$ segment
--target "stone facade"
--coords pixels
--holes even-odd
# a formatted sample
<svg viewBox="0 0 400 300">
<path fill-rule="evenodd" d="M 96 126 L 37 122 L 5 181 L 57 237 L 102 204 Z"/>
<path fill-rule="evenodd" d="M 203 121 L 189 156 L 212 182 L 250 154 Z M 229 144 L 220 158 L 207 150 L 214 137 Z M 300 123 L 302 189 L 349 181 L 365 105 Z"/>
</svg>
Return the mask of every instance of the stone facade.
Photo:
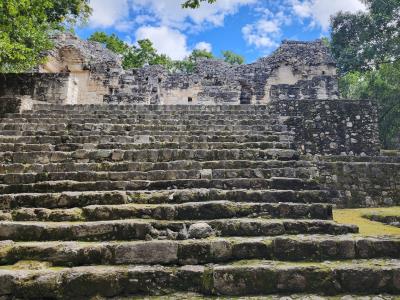
<svg viewBox="0 0 400 300">
<path fill-rule="evenodd" d="M 265 104 L 278 99 L 339 99 L 335 64 L 326 48 L 321 41 L 309 43 L 285 41 L 279 49 L 270 56 L 261 59 L 251 64 L 239 66 L 231 65 L 219 60 L 198 59 L 193 73 L 170 73 L 164 68 L 157 66 L 149 66 L 142 69 L 128 71 L 121 74 L 118 87 L 105 97 L 106 103 L 145 104 L 184 104 L 193 105 L 232 104 Z"/>
<path fill-rule="evenodd" d="M 364 226 L 334 221 L 333 205 L 344 207 L 362 207 L 400 204 L 400 157 L 396 151 L 380 157 L 376 109 L 373 101 L 352 101 L 338 99 L 335 69 L 326 49 L 321 42 L 308 43 L 286 42 L 271 56 L 246 66 L 232 66 L 216 60 L 201 60 L 192 74 L 170 73 L 158 66 L 126 71 L 118 67 L 118 59 L 96 44 L 82 43 L 70 37 L 62 41 L 41 73 L 5 75 L 0 88 L 0 299 L 81 299 L 159 296 L 193 292 L 203 296 L 258 296 L 314 293 L 331 296 L 347 294 L 400 294 L 400 237 L 367 237 Z"/>
<path fill-rule="evenodd" d="M 2 80 L 0 80 L 0 97 L 12 97 L 28 99 L 44 102 L 63 104 L 74 104 L 73 98 L 74 100 L 77 95 L 77 87 L 76 83 L 72 78 L 69 73 L 27 73 L 25 74 L 2 74 Z"/>
<path fill-rule="evenodd" d="M 356 207 L 375 207 L 400 205 L 400 157 L 389 157 L 385 156 L 373 157 L 366 157 L 333 156 L 329 157 L 315 157 L 314 161 L 318 171 L 316 177 L 322 188 L 333 192 L 333 203 L 341 207 L 353 208 Z"/>
<path fill-rule="evenodd" d="M 298 148 L 304 154 L 341 155 L 378 155 L 380 151 L 379 131 L 377 120 L 377 112 L 376 105 L 371 101 L 335 100 L 299 100 L 285 100 L 273 101 L 272 105 L 272 111 L 286 119 L 286 123 L 290 129 L 295 133 L 295 141 Z"/>
<path fill-rule="evenodd" d="M 172 73 L 160 66 L 147 66 L 141 69 L 123 71 L 120 58 L 96 42 L 83 41 L 69 34 L 61 34 L 55 40 L 55 49 L 48 53 L 48 62 L 31 74 L 4 75 L 0 87 L 0 95 L 14 95 L 19 93 L 30 96 L 34 100 L 65 104 L 99 104 L 103 103 L 138 104 L 187 104 L 191 105 L 240 104 L 265 104 L 277 99 L 339 99 L 335 62 L 322 41 L 308 42 L 285 41 L 279 49 L 269 56 L 247 65 L 231 65 L 219 60 L 198 59 L 193 73 Z M 56 94 L 51 90 L 57 88 Z"/>
</svg>

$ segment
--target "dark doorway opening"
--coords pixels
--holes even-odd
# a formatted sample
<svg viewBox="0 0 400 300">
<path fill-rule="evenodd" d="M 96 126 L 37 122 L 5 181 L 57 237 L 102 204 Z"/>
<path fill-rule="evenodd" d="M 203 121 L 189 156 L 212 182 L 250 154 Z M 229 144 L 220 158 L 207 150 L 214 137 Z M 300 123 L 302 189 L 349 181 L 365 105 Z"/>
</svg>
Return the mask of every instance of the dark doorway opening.
<svg viewBox="0 0 400 300">
<path fill-rule="evenodd" d="M 240 103 L 241 104 L 251 104 L 252 95 L 253 95 L 252 89 L 249 85 L 245 84 L 242 84 L 241 86 Z"/>
</svg>

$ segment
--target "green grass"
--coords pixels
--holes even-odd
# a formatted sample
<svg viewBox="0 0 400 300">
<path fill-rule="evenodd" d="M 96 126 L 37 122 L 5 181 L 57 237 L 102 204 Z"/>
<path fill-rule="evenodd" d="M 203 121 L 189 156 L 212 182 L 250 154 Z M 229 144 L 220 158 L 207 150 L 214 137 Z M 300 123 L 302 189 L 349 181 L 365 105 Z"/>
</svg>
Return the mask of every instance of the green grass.
<svg viewBox="0 0 400 300">
<path fill-rule="evenodd" d="M 400 228 L 395 227 L 383 224 L 383 223 L 371 221 L 363 217 L 364 215 L 373 214 L 398 215 L 400 215 L 400 207 L 389 207 L 387 208 L 372 208 L 350 209 L 335 209 L 333 213 L 335 221 L 342 224 L 353 224 L 358 226 L 360 230 L 359 234 L 364 236 L 381 235 L 400 235 Z"/>
</svg>

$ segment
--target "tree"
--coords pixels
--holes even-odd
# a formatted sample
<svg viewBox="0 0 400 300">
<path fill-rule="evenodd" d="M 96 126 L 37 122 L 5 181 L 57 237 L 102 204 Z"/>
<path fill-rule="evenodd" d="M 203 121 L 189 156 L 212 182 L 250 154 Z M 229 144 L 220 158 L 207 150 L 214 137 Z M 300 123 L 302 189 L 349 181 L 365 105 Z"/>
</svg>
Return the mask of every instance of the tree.
<svg viewBox="0 0 400 300">
<path fill-rule="evenodd" d="M 213 59 L 214 57 L 212 53 L 206 50 L 194 49 L 196 50 L 193 50 L 188 59 L 191 61 L 195 62 L 198 58 L 200 58 Z"/>
<path fill-rule="evenodd" d="M 340 68 L 343 73 L 355 70 L 370 70 L 378 66 L 383 63 L 392 62 L 400 59 L 400 0 L 363 0 L 369 9 L 365 12 L 360 12 L 355 14 L 342 12 L 333 17 L 331 21 L 332 27 L 332 51 L 338 62 Z"/>
<path fill-rule="evenodd" d="M 182 5 L 183 8 L 193 8 L 191 9 L 199 8 L 201 4 L 201 2 L 207 2 L 211 4 L 216 2 L 218 0 L 186 0 Z"/>
<path fill-rule="evenodd" d="M 52 45 L 50 39 L 50 35 L 56 30 L 63 30 L 87 19 L 91 12 L 91 10 L 88 4 L 88 0 L 1 0 L 0 4 L 0 72 L 22 72 L 30 69 L 45 61 L 41 54 L 45 51 L 51 49 Z"/>
<path fill-rule="evenodd" d="M 367 11 L 354 14 L 341 12 L 331 19 L 332 29 L 331 49 L 337 61 L 341 72 L 340 85 L 341 94 L 346 98 L 372 99 L 378 102 L 379 108 L 379 123 L 381 140 L 384 147 L 389 148 L 394 145 L 394 139 L 400 130 L 400 0 L 362 0 L 368 7 Z"/>
<path fill-rule="evenodd" d="M 112 51 L 117 54 L 121 55 L 123 60 L 122 63 L 124 69 L 140 68 L 146 65 L 162 65 L 168 68 L 172 68 L 173 63 L 171 59 L 167 56 L 163 54 L 159 54 L 149 39 L 140 40 L 137 42 L 137 46 L 131 46 L 122 40 L 115 34 L 108 35 L 107 33 L 103 32 L 95 32 L 88 40 L 97 42 L 101 43 L 108 49 Z"/>
<path fill-rule="evenodd" d="M 101 32 L 97 31 L 90 36 L 88 40 L 98 42 L 102 44 L 108 49 L 118 54 L 124 55 L 128 49 L 129 47 L 125 42 L 120 39 L 114 34 L 108 35 L 104 32 Z"/>
<path fill-rule="evenodd" d="M 244 62 L 245 61 L 243 56 L 237 54 L 229 50 L 225 51 L 223 51 L 222 54 L 224 58 L 224 61 L 231 64 L 236 65 L 242 65 Z"/>
<path fill-rule="evenodd" d="M 379 106 L 379 118 L 380 136 L 384 147 L 387 148 L 394 146 L 396 136 L 400 131 L 400 60 L 395 63 L 390 63 L 382 64 L 379 69 L 363 72 L 358 71 L 350 72 L 341 78 L 340 83 L 341 92 L 344 97 L 351 99 L 373 99 L 377 101 Z"/>
<path fill-rule="evenodd" d="M 129 47 L 127 52 L 124 58 L 123 65 L 124 69 L 139 68 L 145 65 L 162 65 L 167 66 L 171 64 L 171 59 L 163 54 L 158 54 L 152 43 L 149 39 L 138 40 L 138 46 Z"/>
</svg>

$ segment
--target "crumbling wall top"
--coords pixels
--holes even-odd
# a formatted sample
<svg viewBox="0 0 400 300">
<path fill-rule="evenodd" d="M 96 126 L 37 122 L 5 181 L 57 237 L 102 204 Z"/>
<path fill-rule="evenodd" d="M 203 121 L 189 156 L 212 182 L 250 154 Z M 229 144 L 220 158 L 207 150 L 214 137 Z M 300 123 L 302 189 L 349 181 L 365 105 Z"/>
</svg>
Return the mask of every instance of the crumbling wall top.
<svg viewBox="0 0 400 300">
<path fill-rule="evenodd" d="M 82 40 L 70 33 L 59 33 L 55 35 L 52 38 L 55 48 L 44 54 L 51 58 L 50 63 L 56 62 L 60 68 L 68 67 L 69 68 L 76 66 L 84 70 L 89 70 L 99 72 L 106 72 L 111 69 L 116 69 L 122 71 L 122 61 L 120 56 L 107 49 L 99 43 L 90 41 Z M 53 67 L 44 65 L 44 70 L 48 67 L 51 72 Z"/>
<path fill-rule="evenodd" d="M 285 40 L 279 48 L 269 56 L 261 58 L 254 64 L 261 64 L 273 66 L 284 64 L 289 64 L 295 66 L 306 65 L 311 66 L 326 65 L 336 67 L 336 63 L 329 49 L 322 40 L 318 40 L 310 42 L 294 41 L 289 40 Z"/>
</svg>

